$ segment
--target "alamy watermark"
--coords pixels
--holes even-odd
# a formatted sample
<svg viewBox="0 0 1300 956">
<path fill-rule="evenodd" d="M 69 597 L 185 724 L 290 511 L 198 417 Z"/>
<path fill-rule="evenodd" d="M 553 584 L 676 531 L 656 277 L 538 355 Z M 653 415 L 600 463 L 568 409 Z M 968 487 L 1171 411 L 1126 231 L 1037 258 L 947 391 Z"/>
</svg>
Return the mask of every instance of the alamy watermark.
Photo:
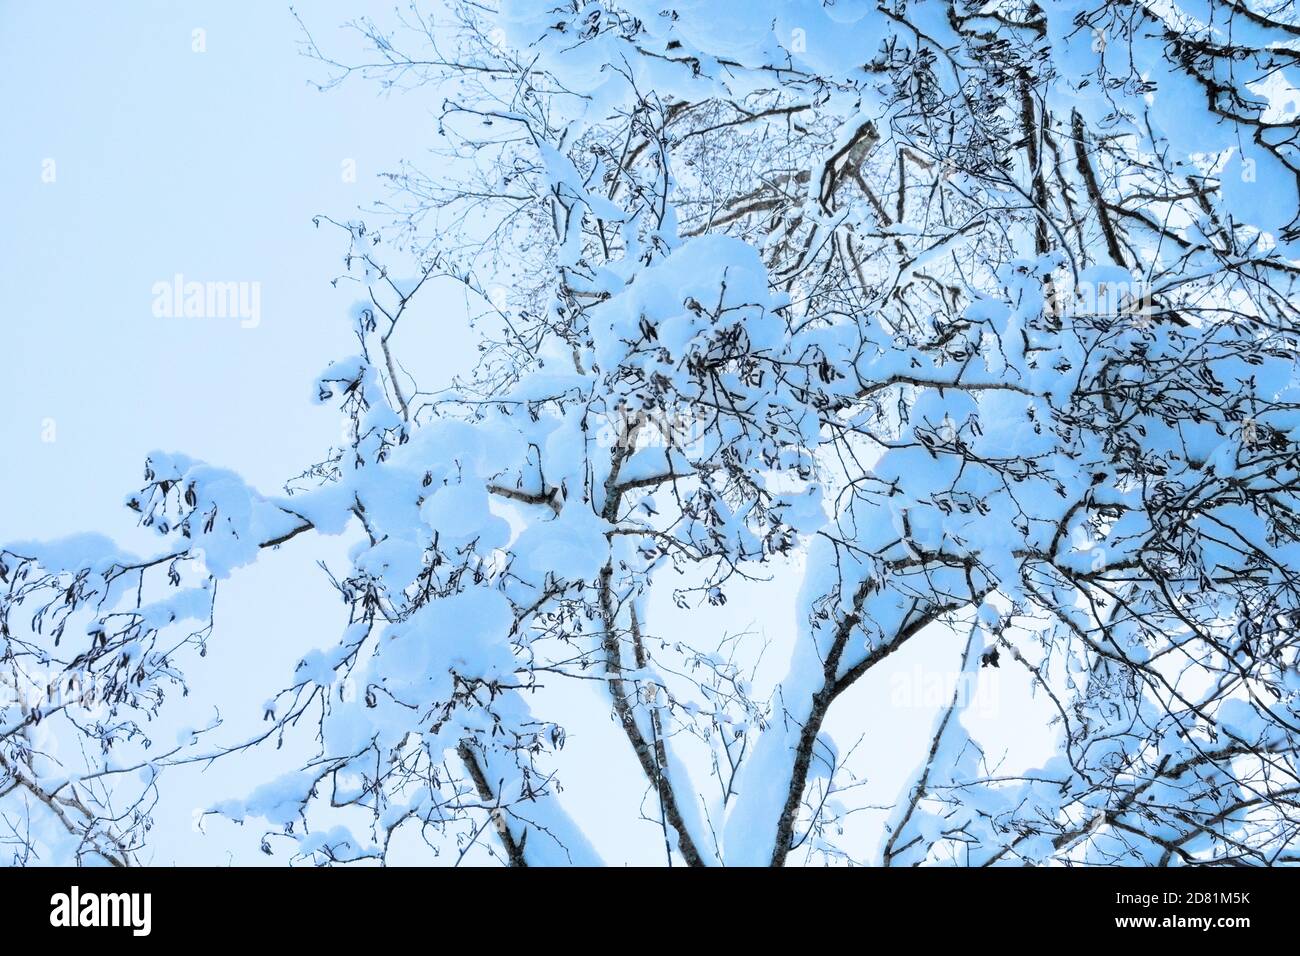
<svg viewBox="0 0 1300 956">
<path fill-rule="evenodd" d="M 178 272 L 172 279 L 155 282 L 152 287 L 153 302 L 152 311 L 154 316 L 160 318 L 238 318 L 241 328 L 256 328 L 261 322 L 261 283 L 256 281 L 188 281 Z"/>
<path fill-rule="evenodd" d="M 0 709 L 15 705 L 27 713 L 46 714 L 76 708 L 92 718 L 105 712 L 109 698 L 119 690 L 121 682 L 110 673 L 91 671 L 71 671 L 53 668 L 24 673 L 24 679 L 20 681 L 11 673 L 0 671 Z"/>
<path fill-rule="evenodd" d="M 981 680 L 980 670 L 966 671 L 938 671 L 917 665 L 910 670 L 896 673 L 891 677 L 890 702 L 892 707 L 898 709 L 929 709 L 953 706 L 960 710 L 969 710 L 984 718 L 991 718 L 997 715 L 1000 704 L 997 682 L 992 680 Z"/>
<path fill-rule="evenodd" d="M 50 925 L 54 927 L 129 927 L 135 937 L 150 936 L 152 899 L 149 892 L 120 893 L 96 892 L 81 892 L 78 886 L 73 885 L 68 893 L 56 893 L 51 898 Z"/>
<path fill-rule="evenodd" d="M 701 449 L 709 423 L 713 417 L 713 411 L 705 406 L 685 405 L 636 409 L 621 404 L 604 418 L 596 432 L 596 443 L 603 448 L 667 448 L 689 453 Z"/>
<path fill-rule="evenodd" d="M 1096 281 L 1080 281 L 1075 288 L 1074 314 L 1085 317 L 1126 317 L 1139 328 L 1149 328 L 1158 310 L 1153 300 L 1152 288 L 1143 273 L 1135 269 L 1127 278 Z"/>
</svg>

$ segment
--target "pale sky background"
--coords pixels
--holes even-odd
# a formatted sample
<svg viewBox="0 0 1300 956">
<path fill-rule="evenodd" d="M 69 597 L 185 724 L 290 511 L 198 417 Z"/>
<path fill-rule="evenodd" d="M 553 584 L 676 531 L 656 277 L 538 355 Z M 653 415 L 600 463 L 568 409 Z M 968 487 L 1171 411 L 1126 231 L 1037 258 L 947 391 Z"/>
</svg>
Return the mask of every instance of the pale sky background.
<svg viewBox="0 0 1300 956">
<path fill-rule="evenodd" d="M 332 289 L 329 280 L 341 271 L 342 232 L 311 225 L 317 212 L 345 219 L 384 193 L 375 176 L 405 158 L 417 158 L 432 140 L 430 105 L 409 96 L 382 97 L 375 86 L 354 82 L 324 94 L 309 85 L 323 70 L 297 52 L 300 32 L 286 2 L 8 2 L 0 3 L 0 99 L 5 105 L 5 146 L 0 152 L 0 290 L 3 294 L 0 394 L 0 541 L 100 531 L 139 551 L 155 551 L 157 539 L 138 530 L 121 501 L 140 484 L 144 459 L 154 449 L 182 452 L 236 470 L 261 489 L 272 493 L 339 439 L 339 415 L 310 402 L 312 379 L 333 359 L 356 351 L 344 317 L 357 290 Z M 301 652 L 338 636 L 342 608 L 314 560 L 343 561 L 344 539 L 320 539 L 303 547 L 286 547 L 223 583 L 211 651 L 190 673 L 196 723 L 218 698 L 231 727 L 256 727 L 256 709 L 289 674 Z M 271 748 L 251 759 L 170 777 L 156 832 L 156 863 L 262 860 L 253 828 L 208 821 L 209 839 L 192 832 L 191 811 L 240 789 L 291 766 Z M 152 314 L 152 285 L 179 272 L 196 281 L 261 282 L 261 323 L 241 329 L 237 319 L 159 319 Z M 300 12 L 321 44 L 341 52 L 355 49 L 355 40 L 338 26 L 365 6 L 333 1 L 307 3 Z M 449 367 L 471 355 L 461 305 L 451 300 L 439 333 Z M 356 183 L 344 181 L 343 162 L 356 160 Z M 193 52 L 195 29 L 205 30 L 206 52 Z M 54 162 L 54 183 L 42 181 L 47 159 Z"/>
<path fill-rule="evenodd" d="M 138 530 L 121 501 L 140 484 L 144 459 L 151 450 L 177 451 L 238 471 L 253 485 L 272 494 L 340 438 L 338 414 L 310 402 L 312 380 L 331 360 L 356 351 L 344 317 L 358 290 L 331 288 L 344 248 L 338 230 L 313 228 L 315 213 L 345 219 L 385 193 L 376 176 L 406 158 L 424 161 L 434 138 L 436 93 L 383 96 L 375 85 L 357 81 L 322 94 L 308 84 L 325 74 L 297 50 L 301 36 L 287 4 L 270 0 L 163 2 L 0 2 L 0 93 L 7 119 L 0 159 L 0 352 L 5 368 L 0 380 L 0 542 L 99 531 L 138 551 L 153 551 L 157 539 Z M 188 666 L 192 696 L 182 703 L 198 725 L 220 700 L 231 740 L 258 727 L 261 703 L 284 684 L 304 650 L 334 642 L 344 622 L 343 607 L 314 562 L 344 566 L 347 537 L 293 543 L 222 583 L 210 654 Z M 610 863 L 659 861 L 663 839 L 651 824 L 628 824 L 645 784 L 601 703 L 585 688 L 545 715 L 569 724 L 568 759 L 584 769 L 564 798 Z M 259 826 L 209 820 L 206 836 L 192 827 L 192 812 L 294 767 L 290 754 L 268 747 L 237 762 L 165 773 L 151 860 L 154 864 L 283 862 L 257 853 Z M 888 676 L 872 677 L 842 702 L 830 728 L 844 752 L 861 734 L 869 737 L 873 800 L 889 800 L 923 750 L 936 699 L 899 715 Z M 792 586 L 734 591 L 728 608 L 674 612 L 667 600 L 651 607 L 661 633 L 709 633 L 754 627 L 774 639 L 768 662 L 780 671 L 794 617 L 794 595 Z M 197 281 L 261 282 L 261 325 L 242 329 L 237 319 L 159 319 L 152 314 L 152 286 L 178 273 Z M 473 356 L 462 301 L 448 291 L 426 303 L 423 320 L 438 346 L 421 364 L 442 380 Z M 390 11 L 354 0 L 302 3 L 299 10 L 323 48 L 345 55 L 357 42 L 338 25 L 361 13 Z M 925 644 L 922 640 L 894 657 L 895 668 L 921 689 Z M 998 721 L 1024 720 L 1024 708 L 999 706 Z M 356 183 L 346 182 L 341 170 L 346 159 L 356 162 Z M 195 29 L 204 30 L 205 53 L 192 50 Z M 954 668 L 959 649 L 942 652 L 945 671 Z M 55 181 L 42 181 L 52 159 Z"/>
</svg>

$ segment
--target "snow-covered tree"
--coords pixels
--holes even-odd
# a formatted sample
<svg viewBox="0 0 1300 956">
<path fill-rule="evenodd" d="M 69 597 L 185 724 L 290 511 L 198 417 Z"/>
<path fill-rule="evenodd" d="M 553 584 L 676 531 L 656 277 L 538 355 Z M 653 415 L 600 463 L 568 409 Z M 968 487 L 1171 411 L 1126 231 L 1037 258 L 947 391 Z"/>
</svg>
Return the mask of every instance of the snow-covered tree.
<svg viewBox="0 0 1300 956">
<path fill-rule="evenodd" d="M 464 848 L 481 840 L 515 866 L 601 862 L 562 793 L 604 786 L 598 776 L 561 773 L 567 729 L 547 713 L 544 686 L 597 683 L 644 780 L 640 815 L 661 830 L 667 863 L 757 865 L 832 861 L 896 865 L 1285 863 L 1300 852 L 1300 391 L 1296 388 L 1300 18 L 1281 0 L 1009 0 L 496 2 L 356 22 L 374 49 L 366 63 L 339 62 L 304 33 L 304 47 L 334 82 L 377 81 L 438 110 L 440 154 L 391 174 L 392 194 L 367 220 L 320 220 L 347 241 L 344 276 L 366 292 L 350 316 L 359 346 L 321 374 L 313 396 L 349 417 L 348 438 L 273 495 L 182 454 L 154 454 L 128 506 L 161 537 L 157 554 L 129 556 L 98 537 L 0 550 L 0 667 L 12 691 L 0 713 L 0 813 L 19 838 L 16 855 L 131 863 L 148 838 L 149 808 L 176 762 L 226 760 L 290 734 L 312 736 L 317 756 L 214 813 L 267 821 L 266 847 L 323 863 L 384 859 L 398 840 Z M 346 609 L 333 650 L 309 654 L 267 707 L 263 738 L 222 741 L 215 725 L 164 748 L 148 736 L 183 682 L 201 682 L 218 581 L 294 538 L 351 534 L 351 567 L 331 570 Z M 853 688 L 923 634 L 936 671 L 1013 673 L 1050 714 L 1056 750 L 1036 766 L 1004 770 L 1000 742 L 973 734 L 961 689 L 943 704 L 892 809 L 868 829 L 852 826 L 858 777 L 825 725 Z M 481 360 L 462 381 L 418 384 L 417 305 L 448 278 L 474 303 Z M 736 589 L 798 589 L 785 667 L 765 682 L 754 641 L 690 625 L 692 608 L 723 605 Z M 683 612 L 669 633 L 654 616 L 666 593 Z M 861 725 L 865 748 L 891 728 Z"/>
</svg>

